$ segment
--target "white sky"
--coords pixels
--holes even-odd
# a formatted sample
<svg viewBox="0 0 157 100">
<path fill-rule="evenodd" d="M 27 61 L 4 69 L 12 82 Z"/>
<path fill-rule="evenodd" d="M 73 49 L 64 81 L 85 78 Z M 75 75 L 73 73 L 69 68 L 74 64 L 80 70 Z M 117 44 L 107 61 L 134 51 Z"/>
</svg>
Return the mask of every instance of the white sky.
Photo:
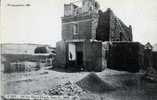
<svg viewBox="0 0 157 100">
<path fill-rule="evenodd" d="M 1 3 L 1 30 L 0 37 L 2 41 L 0 42 L 5 43 L 34 43 L 49 44 L 53 46 L 54 46 L 57 41 L 61 40 L 61 21 L 60 17 L 63 16 L 63 9 L 64 3 L 69 3 L 69 1 L 75 1 L 73 0 L 2 0 Z M 99 2 L 100 6 L 103 11 L 107 9 L 107 8 L 111 8 L 118 17 L 127 25 L 132 25 L 133 31 L 133 35 L 134 41 L 138 41 L 144 43 L 148 42 L 148 41 L 153 44 L 157 42 L 157 0 L 96 0 Z M 26 6 L 20 6 L 18 7 L 8 6 L 8 4 L 28 4 L 32 5 L 28 7 Z"/>
</svg>

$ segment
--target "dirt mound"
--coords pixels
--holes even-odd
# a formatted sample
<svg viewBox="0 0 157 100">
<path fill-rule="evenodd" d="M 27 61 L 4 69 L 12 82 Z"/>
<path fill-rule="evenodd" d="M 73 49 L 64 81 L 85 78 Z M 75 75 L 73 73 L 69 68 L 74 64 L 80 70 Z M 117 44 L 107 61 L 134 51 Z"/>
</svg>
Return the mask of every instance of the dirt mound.
<svg viewBox="0 0 157 100">
<path fill-rule="evenodd" d="M 108 83 L 107 83 L 102 80 L 94 73 L 91 73 L 89 74 L 85 77 L 79 81 L 75 83 L 82 88 L 82 89 L 87 90 L 91 92 L 99 93 L 103 93 L 109 91 L 111 91 L 115 89 L 113 86 Z"/>
</svg>

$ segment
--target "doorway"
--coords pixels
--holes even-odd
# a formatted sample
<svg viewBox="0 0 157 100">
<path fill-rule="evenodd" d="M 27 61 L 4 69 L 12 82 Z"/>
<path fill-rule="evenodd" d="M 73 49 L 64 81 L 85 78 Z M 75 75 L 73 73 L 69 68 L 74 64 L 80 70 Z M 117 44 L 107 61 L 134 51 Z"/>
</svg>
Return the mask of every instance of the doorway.
<svg viewBox="0 0 157 100">
<path fill-rule="evenodd" d="M 77 64 L 77 65 L 82 66 L 83 66 L 83 52 L 79 51 L 76 52 L 77 56 L 77 62 L 76 60 Z"/>
</svg>

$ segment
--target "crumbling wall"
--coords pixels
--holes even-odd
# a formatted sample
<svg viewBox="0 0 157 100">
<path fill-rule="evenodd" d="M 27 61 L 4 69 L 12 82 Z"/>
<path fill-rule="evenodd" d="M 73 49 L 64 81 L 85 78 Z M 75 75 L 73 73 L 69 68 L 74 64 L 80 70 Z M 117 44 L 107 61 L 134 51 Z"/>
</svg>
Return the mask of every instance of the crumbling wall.
<svg viewBox="0 0 157 100">
<path fill-rule="evenodd" d="M 132 41 L 132 30 L 131 26 L 127 27 L 118 17 L 116 17 L 111 9 L 108 9 L 110 13 L 109 12 L 110 16 L 110 40 L 113 41 Z"/>
<path fill-rule="evenodd" d="M 110 40 L 115 41 L 132 41 L 132 33 L 131 26 L 129 27 L 131 28 L 129 28 L 123 24 L 123 22 L 118 18 L 113 15 L 115 14 L 112 14 L 110 18 L 111 18 L 110 25 L 110 31 L 111 37 L 110 35 Z"/>
<path fill-rule="evenodd" d="M 71 3 L 69 4 L 64 4 L 64 16 L 70 16 L 74 15 L 75 11 L 74 13 L 75 9 L 79 6 L 74 5 L 76 4 Z"/>
<path fill-rule="evenodd" d="M 97 29 L 96 34 L 96 38 L 97 40 L 108 41 L 132 41 L 132 30 L 131 26 L 127 27 L 119 18 L 114 15 L 113 11 L 109 8 L 105 12 L 99 11 L 99 17 Z"/>
<path fill-rule="evenodd" d="M 108 11 L 106 12 L 99 11 L 99 15 L 98 24 L 96 31 L 96 40 L 107 41 L 109 41 L 109 34 L 110 32 L 109 31 L 110 27 L 109 23 L 110 24 L 109 22 L 110 18 L 109 12 Z"/>
</svg>

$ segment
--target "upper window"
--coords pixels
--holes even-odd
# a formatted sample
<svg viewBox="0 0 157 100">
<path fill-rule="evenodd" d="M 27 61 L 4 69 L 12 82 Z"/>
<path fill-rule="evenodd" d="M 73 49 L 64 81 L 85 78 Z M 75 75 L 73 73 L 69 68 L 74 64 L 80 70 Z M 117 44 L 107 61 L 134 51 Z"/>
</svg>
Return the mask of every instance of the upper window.
<svg viewBox="0 0 157 100">
<path fill-rule="evenodd" d="M 78 30 L 78 24 L 73 24 L 73 34 L 75 35 L 79 33 Z"/>
</svg>

